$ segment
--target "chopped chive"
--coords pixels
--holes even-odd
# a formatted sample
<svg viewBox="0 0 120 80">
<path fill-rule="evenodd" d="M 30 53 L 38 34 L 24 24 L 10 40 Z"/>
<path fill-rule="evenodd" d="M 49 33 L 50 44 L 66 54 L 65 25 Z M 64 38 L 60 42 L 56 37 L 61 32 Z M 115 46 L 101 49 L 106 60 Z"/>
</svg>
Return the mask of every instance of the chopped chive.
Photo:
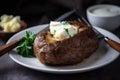
<svg viewBox="0 0 120 80">
<path fill-rule="evenodd" d="M 69 33 L 67 28 L 63 28 L 67 33 L 71 39 L 71 35 Z"/>
<path fill-rule="evenodd" d="M 64 25 L 69 24 L 67 23 L 69 22 L 65 21 L 60 22 Z"/>
<path fill-rule="evenodd" d="M 69 33 L 67 28 L 62 28 L 68 33 Z"/>
<path fill-rule="evenodd" d="M 54 30 L 54 35 L 56 32 L 56 30 Z"/>
</svg>

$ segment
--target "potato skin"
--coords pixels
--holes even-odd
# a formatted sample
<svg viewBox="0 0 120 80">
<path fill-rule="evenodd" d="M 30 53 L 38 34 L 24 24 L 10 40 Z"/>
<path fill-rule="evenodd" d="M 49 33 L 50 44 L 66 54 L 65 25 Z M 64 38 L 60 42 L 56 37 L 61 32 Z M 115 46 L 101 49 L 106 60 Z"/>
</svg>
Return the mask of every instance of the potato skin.
<svg viewBox="0 0 120 80">
<path fill-rule="evenodd" d="M 98 39 L 94 31 L 89 27 L 82 23 L 76 21 L 72 21 L 68 23 L 76 25 L 79 27 L 79 33 L 73 37 L 62 41 L 57 41 L 54 43 L 47 43 L 46 40 L 46 35 L 47 35 L 49 30 L 47 30 L 41 33 L 35 38 L 34 45 L 34 52 L 37 57 L 40 61 L 41 63 L 49 65 L 68 65 L 80 63 L 82 61 L 86 58 L 90 56 L 98 47 Z"/>
</svg>

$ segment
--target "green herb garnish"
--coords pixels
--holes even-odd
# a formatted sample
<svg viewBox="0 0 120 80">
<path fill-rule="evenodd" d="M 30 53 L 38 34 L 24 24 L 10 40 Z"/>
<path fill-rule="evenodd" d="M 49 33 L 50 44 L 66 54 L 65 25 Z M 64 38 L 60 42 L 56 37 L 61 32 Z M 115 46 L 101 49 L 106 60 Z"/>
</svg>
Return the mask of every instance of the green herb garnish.
<svg viewBox="0 0 120 80">
<path fill-rule="evenodd" d="M 71 36 L 69 33 L 67 28 L 63 28 L 67 33 L 69 36 L 70 38 Z"/>
<path fill-rule="evenodd" d="M 56 30 L 54 30 L 54 35 L 56 32 Z"/>
<path fill-rule="evenodd" d="M 67 28 L 64 28 L 64 30 L 68 33 L 69 33 Z"/>
<path fill-rule="evenodd" d="M 67 21 L 63 21 L 61 22 L 63 25 L 67 25 L 69 23 Z"/>
<path fill-rule="evenodd" d="M 17 50 L 18 54 L 19 54 L 24 57 L 34 57 L 35 56 L 33 50 L 33 43 L 36 36 L 37 35 L 32 32 L 28 31 L 26 31 L 26 33 L 25 38 L 24 36 L 17 48 Z"/>
</svg>

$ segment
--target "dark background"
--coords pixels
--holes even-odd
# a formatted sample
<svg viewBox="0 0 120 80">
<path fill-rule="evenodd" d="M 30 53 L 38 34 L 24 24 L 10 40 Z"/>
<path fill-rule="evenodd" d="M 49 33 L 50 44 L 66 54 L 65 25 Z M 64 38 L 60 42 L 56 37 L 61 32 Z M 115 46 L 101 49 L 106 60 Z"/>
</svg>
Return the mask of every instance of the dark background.
<svg viewBox="0 0 120 80">
<path fill-rule="evenodd" d="M 70 10 L 75 8 L 79 8 L 81 14 L 85 16 L 86 16 L 85 11 L 88 7 L 97 4 L 109 4 L 120 5 L 120 0 L 1 0 L 0 5 L 0 15 L 7 14 L 17 15 L 21 16 L 22 20 L 26 21 L 28 25 L 28 27 L 31 27 L 40 24 L 48 23 L 51 20 L 53 20 L 60 15 Z M 5 56 L 0 57 L 0 80 L 120 80 L 120 58 L 117 59 L 113 62 L 108 65 L 98 69 L 91 71 L 82 73 L 72 74 L 62 74 L 64 75 L 56 74 L 44 73 L 44 72 L 32 70 L 22 66 L 16 63 L 12 60 L 9 58 L 8 54 L 3 55 Z M 120 28 L 119 28 L 112 32 L 115 33 L 119 38 L 120 36 Z M 7 41 L 3 41 L 1 38 L 0 41 L 0 45 L 6 44 L 4 43 Z"/>
<path fill-rule="evenodd" d="M 85 16 L 85 12 L 86 8 L 88 8 L 90 6 L 97 4 L 111 4 L 118 5 L 119 7 L 120 3 L 120 0 L 2 0 L 0 3 L 0 15 L 7 14 L 18 15 L 22 16 L 20 17 L 27 22 L 29 26 L 31 26 L 44 23 L 48 23 L 47 19 L 48 20 L 53 20 L 61 14 L 67 11 L 75 8 L 79 8 L 79 10 L 81 13 L 81 14 Z"/>
</svg>

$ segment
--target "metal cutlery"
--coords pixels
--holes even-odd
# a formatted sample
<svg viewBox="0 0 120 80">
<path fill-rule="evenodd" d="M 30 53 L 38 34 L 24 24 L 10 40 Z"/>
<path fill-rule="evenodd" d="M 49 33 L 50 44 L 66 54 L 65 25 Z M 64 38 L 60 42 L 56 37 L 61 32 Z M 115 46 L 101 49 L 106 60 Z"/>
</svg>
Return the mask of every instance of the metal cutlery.
<svg viewBox="0 0 120 80">
<path fill-rule="evenodd" d="M 98 37 L 99 38 L 105 39 L 103 40 L 114 49 L 119 52 L 120 52 L 120 43 L 113 40 L 101 33 L 90 24 L 85 18 L 80 15 L 77 16 L 79 16 L 78 20 L 82 22 L 91 27 L 92 27 L 92 28 L 96 33 Z"/>
</svg>

